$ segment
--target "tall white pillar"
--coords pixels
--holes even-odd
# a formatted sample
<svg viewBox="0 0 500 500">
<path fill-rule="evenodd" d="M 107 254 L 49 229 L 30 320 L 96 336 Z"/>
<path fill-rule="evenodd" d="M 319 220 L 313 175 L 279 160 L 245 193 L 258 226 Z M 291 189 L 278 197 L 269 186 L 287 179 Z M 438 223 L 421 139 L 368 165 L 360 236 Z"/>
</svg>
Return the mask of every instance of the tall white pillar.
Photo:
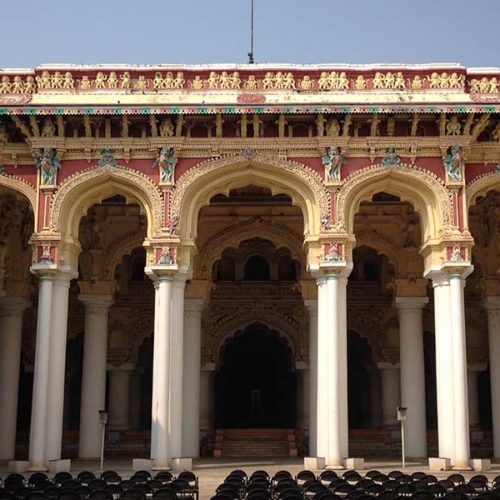
<svg viewBox="0 0 500 500">
<path fill-rule="evenodd" d="M 378 367 L 380 372 L 381 378 L 382 408 L 382 422 L 384 427 L 394 427 L 398 425 L 397 416 L 397 407 L 400 406 L 400 373 L 399 366 L 384 362 L 379 362 Z"/>
<path fill-rule="evenodd" d="M 184 330 L 183 326 L 184 318 L 184 299 L 185 279 L 177 278 L 172 283 L 171 320 L 172 324 L 171 329 L 172 332 L 170 350 L 170 378 L 169 382 L 170 388 L 169 393 L 169 397 L 172 403 L 170 406 L 170 418 L 169 439 L 171 454 L 171 458 L 182 458 L 183 411 L 183 358 Z"/>
<path fill-rule="evenodd" d="M 188 299 L 184 301 L 184 349 L 183 380 L 183 438 L 182 457 L 199 457 L 200 430 L 200 399 L 201 367 L 201 318 L 204 305 L 204 301 L 200 299 Z"/>
<path fill-rule="evenodd" d="M 64 406 L 64 392 L 66 365 L 66 349 L 68 314 L 68 305 L 70 280 L 76 277 L 76 274 L 59 272 L 54 278 L 53 291 L 51 327 L 48 402 L 46 428 L 46 460 L 56 460 L 61 458 Z"/>
<path fill-rule="evenodd" d="M 204 366 L 201 372 L 200 407 L 200 429 L 204 431 L 213 429 L 214 425 L 214 398 L 215 368 L 214 364 L 211 363 Z"/>
<path fill-rule="evenodd" d="M 401 388 L 401 406 L 407 408 L 407 419 L 405 423 L 406 435 L 406 454 L 413 458 L 427 457 L 426 407 L 425 400 L 425 374 L 422 317 L 422 310 L 428 302 L 428 297 L 396 297 L 395 304 L 399 313 L 400 339 L 400 366 Z"/>
<path fill-rule="evenodd" d="M 318 300 L 308 300 L 304 301 L 309 313 L 309 382 L 310 386 L 309 391 L 309 455 L 313 457 L 317 455 L 316 445 L 317 409 L 317 345 L 318 323 Z"/>
<path fill-rule="evenodd" d="M 432 282 L 434 290 L 435 336 L 436 352 L 436 371 L 438 426 L 438 438 L 439 456 L 452 459 L 454 455 L 454 450 L 453 387 L 454 380 L 451 375 L 453 370 L 452 358 L 450 354 L 452 349 L 451 340 L 450 315 L 450 291 L 448 275 L 443 273 L 434 277 Z"/>
<path fill-rule="evenodd" d="M 19 378 L 21 356 L 23 313 L 29 303 L 21 297 L 7 297 L 0 300 L 0 430 L 0 461 L 13 459 L 15 455 Z"/>
<path fill-rule="evenodd" d="M 491 393 L 492 415 L 494 458 L 500 458 L 500 296 L 488 296 L 485 301 L 485 308 L 487 309 L 488 319 L 489 358 L 490 371 Z"/>
<path fill-rule="evenodd" d="M 343 413 L 347 408 L 347 394 L 342 385 L 347 376 L 343 368 L 348 366 L 345 358 L 347 354 L 346 332 L 341 302 L 345 299 L 346 280 L 334 274 L 330 274 L 318 280 L 318 340 L 317 345 L 318 353 L 317 368 L 317 434 L 316 447 L 317 455 L 325 458 L 328 467 L 342 467 L 345 456 L 345 445 L 348 441 L 345 435 L 347 419 Z"/>
<path fill-rule="evenodd" d="M 309 411 L 310 403 L 309 390 L 310 386 L 309 377 L 309 369 L 305 367 L 301 367 L 301 369 L 297 368 L 296 372 L 297 388 L 297 427 L 300 429 L 306 429 L 309 425 Z"/>
<path fill-rule="evenodd" d="M 151 454 L 155 469 L 168 469 L 171 456 L 169 445 L 169 414 L 170 400 L 169 396 L 171 336 L 171 303 L 172 279 L 168 276 L 160 276 L 156 279 L 155 288 L 156 292 L 155 309 L 154 361 L 153 368 L 152 433 Z"/>
<path fill-rule="evenodd" d="M 462 275 L 456 274 L 450 274 L 450 304 L 452 343 L 454 403 L 453 407 L 455 439 L 454 467 L 458 469 L 470 469 L 470 440 L 467 377 L 466 343 L 464 297 L 464 291 L 465 281 Z"/>
<path fill-rule="evenodd" d="M 118 367 L 112 367 L 108 370 L 110 379 L 109 396 L 109 401 L 108 405 L 109 411 L 109 421 L 108 428 L 114 430 L 125 430 L 129 429 L 130 377 L 134 367 L 130 364 L 125 364 Z"/>
<path fill-rule="evenodd" d="M 52 306 L 53 277 L 49 274 L 41 274 L 39 278 L 39 290 L 36 340 L 32 406 L 29 448 L 29 454 L 30 470 L 47 470 L 45 441 L 46 435 L 47 405 L 48 401 L 49 369 L 51 345 L 50 341 Z"/>
<path fill-rule="evenodd" d="M 483 363 L 476 363 L 478 364 L 469 365 L 467 374 L 468 376 L 468 384 L 467 382 L 468 390 L 469 412 L 469 422 L 471 429 L 480 429 L 480 413 L 479 406 L 478 383 L 478 378 L 480 373 L 486 370 L 486 365 Z"/>
<path fill-rule="evenodd" d="M 79 299 L 85 305 L 85 324 L 83 358 L 80 418 L 79 447 L 79 458 L 95 458 L 100 457 L 102 425 L 99 421 L 99 410 L 105 410 L 108 321 L 108 312 L 113 299 L 111 295 L 97 294 L 93 295 L 80 295 Z"/>
</svg>

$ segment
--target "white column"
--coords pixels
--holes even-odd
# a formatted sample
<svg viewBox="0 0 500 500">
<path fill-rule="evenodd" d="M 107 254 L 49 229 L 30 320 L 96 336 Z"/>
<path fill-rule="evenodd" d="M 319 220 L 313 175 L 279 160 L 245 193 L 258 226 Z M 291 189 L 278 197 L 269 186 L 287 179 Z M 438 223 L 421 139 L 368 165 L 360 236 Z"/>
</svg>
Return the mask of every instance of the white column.
<svg viewBox="0 0 500 500">
<path fill-rule="evenodd" d="M 300 429 L 306 429 L 309 425 L 309 408 L 310 404 L 309 391 L 310 384 L 309 379 L 309 369 L 305 367 L 301 367 L 301 369 L 297 368 L 296 372 L 297 388 L 297 427 Z"/>
<path fill-rule="evenodd" d="M 379 362 L 378 367 L 380 372 L 381 378 L 382 408 L 382 420 L 383 426 L 390 427 L 395 427 L 398 425 L 397 416 L 397 407 L 400 406 L 400 377 L 399 366 L 384 362 Z"/>
<path fill-rule="evenodd" d="M 183 393 L 183 436 L 182 457 L 199 457 L 200 428 L 200 399 L 201 367 L 201 318 L 204 305 L 204 301 L 200 299 L 188 299 L 184 301 L 184 336 Z"/>
<path fill-rule="evenodd" d="M 437 402 L 438 422 L 438 444 L 440 457 L 454 459 L 454 429 L 453 406 L 454 397 L 453 390 L 454 381 L 452 376 L 453 368 L 452 358 L 450 354 L 452 350 L 450 316 L 450 289 L 448 275 L 440 273 L 433 277 L 435 327 L 436 361 Z"/>
<path fill-rule="evenodd" d="M 155 324 L 153 378 L 152 425 L 152 434 L 151 453 L 155 469 L 168 469 L 171 456 L 168 439 L 169 435 L 169 408 L 170 404 L 169 391 L 170 365 L 171 335 L 171 299 L 172 279 L 167 276 L 161 276 L 156 279 Z"/>
<path fill-rule="evenodd" d="M 485 371 L 487 366 L 483 363 L 478 363 L 473 365 L 469 365 L 467 374 L 468 376 L 468 390 L 469 412 L 469 422 L 471 429 L 480 429 L 480 414 L 479 407 L 478 384 L 478 379 L 480 372 Z"/>
<path fill-rule="evenodd" d="M 46 460 L 56 460 L 61 458 L 63 424 L 64 404 L 64 392 L 66 365 L 66 349 L 68 314 L 68 304 L 70 280 L 77 277 L 73 274 L 60 272 L 54 277 L 52 308 L 51 328 L 48 399 L 46 429 Z"/>
<path fill-rule="evenodd" d="M 169 397 L 171 402 L 170 407 L 170 418 L 169 439 L 171 454 L 171 458 L 178 458 L 182 457 L 183 410 L 183 342 L 184 330 L 183 326 L 184 314 L 184 299 L 185 279 L 177 278 L 172 283 L 171 320 L 172 324 L 171 329 L 172 333 L 171 337 L 170 354 L 170 375 L 169 386 L 170 384 Z"/>
<path fill-rule="evenodd" d="M 200 416 L 200 428 L 205 431 L 213 429 L 214 425 L 214 388 L 215 368 L 214 364 L 211 363 L 204 366 L 201 372 Z"/>
<path fill-rule="evenodd" d="M 399 313 L 400 341 L 400 366 L 401 388 L 401 406 L 408 409 L 405 425 L 405 443 L 407 456 L 414 458 L 421 458 L 427 456 L 426 408 L 425 399 L 425 374 L 422 317 L 422 310 L 428 302 L 428 297 L 395 297 L 395 304 Z"/>
<path fill-rule="evenodd" d="M 340 411 L 340 435 L 341 451 L 342 457 L 346 458 L 349 456 L 348 441 L 348 431 L 349 427 L 348 420 L 348 379 L 347 338 L 347 289 L 348 279 L 343 277 L 339 277 L 339 295 L 338 304 L 339 326 L 339 364 L 340 374 L 339 378 L 340 392 L 339 413 Z"/>
<path fill-rule="evenodd" d="M 345 326 L 341 303 L 345 297 L 345 292 L 341 289 L 346 287 L 346 280 L 336 275 L 332 274 L 317 280 L 318 286 L 318 339 L 317 406 L 317 441 L 316 448 L 318 456 L 325 457 L 328 467 L 342 467 L 347 436 L 344 436 L 347 419 L 343 414 L 347 408 L 346 391 L 342 388 L 343 380 L 348 377 L 342 368 L 348 365 L 344 359 L 347 354 L 343 347 L 347 346 Z"/>
<path fill-rule="evenodd" d="M 495 458 L 500 458 L 500 296 L 491 296 L 486 298 L 485 305 L 488 315 L 489 360 L 490 368 L 491 397 L 492 411 L 493 441 L 494 450 L 493 454 Z"/>
<path fill-rule="evenodd" d="M 317 424 L 317 373 L 318 369 L 317 364 L 317 345 L 318 323 L 318 300 L 308 300 L 304 301 L 309 313 L 309 381 L 310 385 L 309 392 L 309 453 L 311 457 L 317 456 L 317 452 L 316 448 L 317 440 L 316 430 Z"/>
<path fill-rule="evenodd" d="M 109 411 L 109 421 L 108 428 L 114 430 L 124 430 L 129 429 L 129 403 L 130 381 L 130 377 L 134 367 L 130 364 L 125 364 L 118 367 L 112 367 L 108 370 L 110 379 L 109 396 L 109 401 L 108 405 Z"/>
<path fill-rule="evenodd" d="M 105 409 L 107 345 L 108 325 L 108 313 L 112 300 L 112 295 L 95 294 L 97 295 L 80 295 L 79 299 L 85 305 L 85 322 L 81 398 L 79 444 L 79 458 L 96 458 L 100 456 L 102 426 L 99 422 L 99 411 Z"/>
<path fill-rule="evenodd" d="M 21 356 L 23 313 L 29 303 L 21 297 L 7 297 L 0 300 L 0 428 L 0 461 L 13 459 L 15 455 L 19 378 Z"/>
<path fill-rule="evenodd" d="M 450 274 L 450 303 L 452 342 L 452 347 L 454 390 L 454 403 L 453 407 L 455 431 L 455 440 L 454 467 L 458 469 L 470 469 L 470 438 L 468 404 L 467 373 L 466 348 L 465 320 L 464 301 L 464 290 L 465 280 L 461 275 L 455 274 Z"/>
</svg>

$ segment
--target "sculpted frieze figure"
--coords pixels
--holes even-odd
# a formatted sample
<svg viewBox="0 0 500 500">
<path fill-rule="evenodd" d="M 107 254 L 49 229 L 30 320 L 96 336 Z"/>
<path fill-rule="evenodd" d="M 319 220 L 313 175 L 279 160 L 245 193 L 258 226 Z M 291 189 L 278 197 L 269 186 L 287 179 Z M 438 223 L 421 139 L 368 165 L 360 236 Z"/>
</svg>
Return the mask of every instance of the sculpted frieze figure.
<svg viewBox="0 0 500 500">
<path fill-rule="evenodd" d="M 89 90 L 91 87 L 91 83 L 92 83 L 87 75 L 83 75 L 81 80 L 80 83 L 80 89 L 83 90 Z"/>
<path fill-rule="evenodd" d="M 465 165 L 465 159 L 462 152 L 462 148 L 459 146 L 452 146 L 450 152 L 444 159 L 444 164 L 447 182 L 457 183 L 462 181 L 462 172 Z"/>
<path fill-rule="evenodd" d="M 164 118 L 161 122 L 159 128 L 159 132 L 161 137 L 172 137 L 174 134 L 174 127 L 172 122 L 170 118 Z"/>
<path fill-rule="evenodd" d="M 460 135 L 461 133 L 461 125 L 459 120 L 458 119 L 457 115 L 453 115 L 448 121 L 447 125 L 446 126 L 446 131 L 447 135 Z"/>
<path fill-rule="evenodd" d="M 402 162 L 400 157 L 396 152 L 394 147 L 389 147 L 386 151 L 386 155 L 383 159 L 382 162 L 382 166 L 385 167 L 398 167 L 402 165 Z"/>
<path fill-rule="evenodd" d="M 341 179 L 341 168 L 344 163 L 346 159 L 338 147 L 330 147 L 326 149 L 325 154 L 322 159 L 323 164 L 325 169 L 325 180 L 328 184 L 328 182 L 338 183 Z"/>
<path fill-rule="evenodd" d="M 62 165 L 57 157 L 57 151 L 52 148 L 44 148 L 42 155 L 37 158 L 36 162 L 36 166 L 37 170 L 41 173 L 40 182 L 41 186 L 49 186 L 51 187 L 57 185 L 57 173 L 62 167 Z"/>
<path fill-rule="evenodd" d="M 117 72 L 111 71 L 108 77 L 108 88 L 111 89 L 116 89 L 118 85 L 118 79 L 116 73 Z"/>
<path fill-rule="evenodd" d="M 95 79 L 94 84 L 94 88 L 97 89 L 102 89 L 106 88 L 106 77 L 103 72 L 98 72 Z"/>
<path fill-rule="evenodd" d="M 120 80 L 121 78 L 121 88 L 124 89 L 128 89 L 130 88 L 131 80 L 130 73 L 128 72 L 124 72 L 122 76 L 121 74 Z"/>
<path fill-rule="evenodd" d="M 364 79 L 363 75 L 358 75 L 355 81 L 354 86 L 356 90 L 366 90 L 367 86 L 366 80 Z"/>
<path fill-rule="evenodd" d="M 325 255 L 325 261 L 328 262 L 339 262 L 343 261 L 342 250 L 341 245 L 337 243 L 330 243 L 328 250 Z"/>
<path fill-rule="evenodd" d="M 414 90 L 422 90 L 423 88 L 423 82 L 422 78 L 418 75 L 415 75 L 411 83 L 411 88 Z"/>
<path fill-rule="evenodd" d="M 258 88 L 258 82 L 255 76 L 256 75 L 251 75 L 247 78 L 249 79 L 244 83 L 244 88 L 247 90 L 257 90 Z"/>
<path fill-rule="evenodd" d="M 177 157 L 175 155 L 175 148 L 169 147 L 165 147 L 160 150 L 159 156 L 153 164 L 153 168 L 160 168 L 160 184 L 173 184 L 174 179 L 175 167 L 178 161 Z"/>
<path fill-rule="evenodd" d="M 45 118 L 42 127 L 41 133 L 42 137 L 51 137 L 55 136 L 56 132 L 56 127 L 50 118 Z"/>
<path fill-rule="evenodd" d="M 326 127 L 326 135 L 329 137 L 338 137 L 340 133 L 340 125 L 337 119 L 336 118 L 332 118 L 328 120 Z"/>
<path fill-rule="evenodd" d="M 10 79 L 8 76 L 3 76 L 0 85 L 0 94 L 6 94 L 10 93 L 11 86 Z"/>
<path fill-rule="evenodd" d="M 305 75 L 299 84 L 301 89 L 304 90 L 311 90 L 313 87 L 313 82 L 311 79 L 309 75 Z"/>
</svg>

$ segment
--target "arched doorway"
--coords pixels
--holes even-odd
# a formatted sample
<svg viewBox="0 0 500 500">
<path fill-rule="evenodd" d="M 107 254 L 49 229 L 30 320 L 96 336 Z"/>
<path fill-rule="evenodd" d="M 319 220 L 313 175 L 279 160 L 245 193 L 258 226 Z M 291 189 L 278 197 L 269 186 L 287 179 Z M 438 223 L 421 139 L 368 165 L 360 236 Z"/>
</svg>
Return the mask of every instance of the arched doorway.
<svg viewBox="0 0 500 500">
<path fill-rule="evenodd" d="M 269 329 L 266 325 L 256 322 L 237 332 L 224 346 L 221 355 L 221 366 L 216 375 L 216 402 L 215 415 L 217 428 L 295 428 L 296 412 L 296 381 L 292 363 L 291 349 L 277 331 Z"/>
</svg>

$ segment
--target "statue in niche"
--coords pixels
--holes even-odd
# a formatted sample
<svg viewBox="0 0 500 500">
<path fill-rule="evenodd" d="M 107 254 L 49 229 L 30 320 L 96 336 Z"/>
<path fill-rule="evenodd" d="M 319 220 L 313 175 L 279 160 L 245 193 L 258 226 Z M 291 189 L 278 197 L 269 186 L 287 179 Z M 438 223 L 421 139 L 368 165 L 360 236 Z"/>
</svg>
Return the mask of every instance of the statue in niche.
<svg viewBox="0 0 500 500">
<path fill-rule="evenodd" d="M 325 120 L 324 115 L 320 113 L 319 115 L 318 113 L 316 120 L 317 134 L 320 138 L 324 136 L 325 128 Z"/>
<path fill-rule="evenodd" d="M 56 128 L 54 124 L 50 118 L 46 118 L 43 123 L 41 133 L 42 137 L 51 137 L 55 136 L 56 132 Z"/>
<path fill-rule="evenodd" d="M 340 244 L 336 243 L 331 243 L 325 257 L 326 262 L 339 262 L 343 260 L 342 257 L 342 253 L 341 251 Z"/>
<path fill-rule="evenodd" d="M 461 133 L 461 125 L 459 120 L 458 119 L 457 115 L 453 115 L 448 121 L 447 125 L 446 126 L 446 131 L 447 135 L 460 135 Z"/>
<path fill-rule="evenodd" d="M 341 168 L 345 161 L 345 157 L 340 151 L 338 147 L 330 147 L 326 149 L 325 154 L 322 159 L 323 164 L 325 168 L 325 180 L 328 182 L 339 182 L 341 175 Z"/>
<path fill-rule="evenodd" d="M 462 170 L 465 165 L 465 159 L 462 153 L 462 148 L 459 146 L 452 146 L 450 153 L 445 157 L 444 162 L 445 169 L 447 180 L 450 182 L 461 182 L 462 178 Z"/>
<path fill-rule="evenodd" d="M 175 214 L 173 217 L 168 220 L 165 226 L 169 232 L 170 235 L 176 235 L 178 230 L 179 224 L 179 217 Z"/>
<path fill-rule="evenodd" d="M 401 159 L 399 155 L 397 155 L 397 154 L 394 147 L 389 147 L 386 151 L 386 156 L 383 158 L 382 162 L 382 166 L 385 167 L 398 167 L 402 165 Z"/>
<path fill-rule="evenodd" d="M 113 149 L 108 147 L 101 150 L 101 158 L 98 162 L 97 165 L 100 167 L 104 167 L 108 166 L 116 168 L 117 166 L 116 159 L 115 161 L 113 150 Z"/>
<path fill-rule="evenodd" d="M 223 127 L 224 121 L 221 113 L 217 113 L 216 115 L 215 124 L 215 128 L 216 138 L 219 138 L 223 137 Z"/>
<path fill-rule="evenodd" d="M 175 264 L 175 250 L 173 250 L 169 248 L 165 248 L 162 252 L 158 261 L 158 264 L 163 265 L 171 265 Z"/>
<path fill-rule="evenodd" d="M 326 127 L 326 135 L 329 137 L 335 137 L 339 136 L 340 132 L 340 125 L 337 119 L 336 118 L 332 118 L 328 120 Z"/>
<path fill-rule="evenodd" d="M 170 118 L 164 118 L 161 122 L 159 128 L 159 132 L 161 137 L 172 137 L 174 134 L 174 127 L 172 122 Z"/>
<path fill-rule="evenodd" d="M 160 171 L 160 183 L 165 184 L 172 184 L 174 180 L 175 167 L 178 161 L 175 155 L 175 149 L 171 147 L 165 147 L 160 150 L 160 154 L 153 164 L 153 168 L 159 167 Z"/>
<path fill-rule="evenodd" d="M 41 172 L 41 186 L 55 186 L 57 182 L 57 173 L 62 167 L 62 165 L 57 157 L 57 151 L 52 148 L 45 148 L 41 156 L 37 158 L 36 162 L 36 166 L 37 170 Z"/>
<path fill-rule="evenodd" d="M 464 261 L 464 259 L 462 255 L 461 248 L 460 246 L 454 246 L 451 253 L 450 260 L 452 262 L 460 262 Z"/>
</svg>

